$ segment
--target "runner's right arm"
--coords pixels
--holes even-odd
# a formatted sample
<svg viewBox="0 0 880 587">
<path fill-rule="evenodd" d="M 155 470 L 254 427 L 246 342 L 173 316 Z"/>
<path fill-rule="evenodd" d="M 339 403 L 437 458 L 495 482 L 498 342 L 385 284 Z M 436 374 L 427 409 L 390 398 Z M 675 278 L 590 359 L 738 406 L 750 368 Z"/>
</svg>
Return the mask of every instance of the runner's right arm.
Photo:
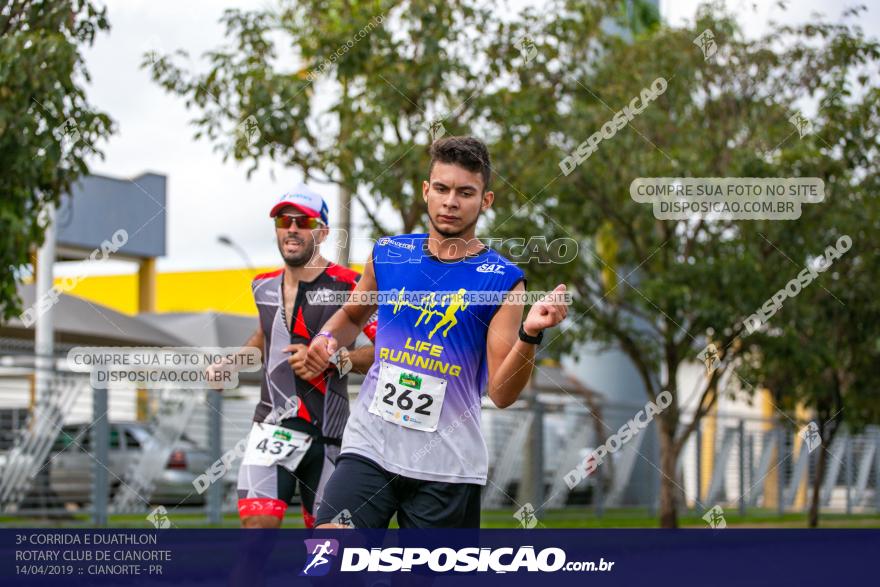
<svg viewBox="0 0 880 587">
<path fill-rule="evenodd" d="M 260 325 L 258 322 L 257 328 L 254 332 L 245 343 L 242 347 L 255 347 L 259 349 L 261 353 L 264 353 L 264 336 Z"/>
<path fill-rule="evenodd" d="M 310 371 L 321 372 L 327 368 L 330 356 L 335 352 L 338 347 L 351 345 L 375 311 L 377 306 L 373 304 L 362 303 L 361 297 L 367 298 L 372 293 L 377 291 L 377 283 L 371 258 L 366 264 L 361 278 L 352 292 L 352 299 L 345 303 L 322 327 L 320 331 L 331 333 L 332 339 L 325 336 L 315 336 L 310 344 L 306 364 Z"/>
</svg>

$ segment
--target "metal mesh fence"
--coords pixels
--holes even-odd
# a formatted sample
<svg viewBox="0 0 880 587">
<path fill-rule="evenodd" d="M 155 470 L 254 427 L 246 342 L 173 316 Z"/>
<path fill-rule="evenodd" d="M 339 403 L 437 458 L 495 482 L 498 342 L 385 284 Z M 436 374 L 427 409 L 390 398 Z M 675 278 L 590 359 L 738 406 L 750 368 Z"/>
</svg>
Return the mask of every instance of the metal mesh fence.
<svg viewBox="0 0 880 587">
<path fill-rule="evenodd" d="M 225 514 L 236 514 L 236 482 L 242 442 L 246 440 L 259 390 L 248 385 L 220 394 L 203 390 L 92 389 L 85 375 L 51 371 L 40 377 L 31 364 L 18 358 L 3 361 L 0 370 L 0 506 L 3 516 L 106 523 L 108 516 L 129 515 L 161 524 L 174 519 L 174 512 L 196 513 L 215 523 Z M 481 418 L 491 467 L 482 500 L 484 510 L 518 510 L 527 504 L 535 510 L 566 510 L 599 516 L 607 508 L 636 508 L 656 512 L 662 473 L 656 423 L 631 424 L 644 406 L 604 403 L 590 405 L 566 394 L 525 393 L 524 400 L 502 411 L 485 402 Z M 858 431 L 840 430 L 829 443 L 807 437 L 803 423 L 718 413 L 704 419 L 681 449 L 675 481 L 682 507 L 702 513 L 716 506 L 737 509 L 759 508 L 782 512 L 807 511 L 821 458 L 825 459 L 819 497 L 822 511 L 854 513 L 880 510 L 880 428 L 874 426 Z M 596 468 L 589 461 L 600 445 L 608 449 Z M 619 430 L 627 424 L 636 432 L 623 441 Z"/>
</svg>

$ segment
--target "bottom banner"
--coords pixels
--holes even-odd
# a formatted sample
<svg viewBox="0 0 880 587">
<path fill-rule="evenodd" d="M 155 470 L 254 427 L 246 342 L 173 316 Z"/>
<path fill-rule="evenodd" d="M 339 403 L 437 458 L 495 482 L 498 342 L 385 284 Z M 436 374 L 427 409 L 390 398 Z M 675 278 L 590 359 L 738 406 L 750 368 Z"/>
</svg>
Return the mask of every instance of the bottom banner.
<svg viewBox="0 0 880 587">
<path fill-rule="evenodd" d="M 296 530 L 84 530 L 2 529 L 0 533 L 0 582 L 5 585 L 226 585 L 250 587 L 306 584 L 325 585 L 529 585 L 548 580 L 554 585 L 640 585 L 646 583 L 681 586 L 830 585 L 877 584 L 876 558 L 880 550 L 880 531 L 876 530 L 471 530 L 318 531 Z"/>
</svg>

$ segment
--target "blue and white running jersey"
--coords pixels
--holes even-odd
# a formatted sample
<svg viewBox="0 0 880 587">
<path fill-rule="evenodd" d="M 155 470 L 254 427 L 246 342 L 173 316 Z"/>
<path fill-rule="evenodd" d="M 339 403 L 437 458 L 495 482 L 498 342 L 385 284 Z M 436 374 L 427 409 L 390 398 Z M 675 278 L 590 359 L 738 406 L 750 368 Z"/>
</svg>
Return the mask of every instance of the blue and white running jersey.
<svg viewBox="0 0 880 587">
<path fill-rule="evenodd" d="M 492 249 L 486 247 L 481 253 L 456 261 L 441 261 L 427 251 L 427 234 L 412 234 L 381 238 L 374 247 L 372 259 L 379 292 L 378 328 L 375 340 L 375 361 L 367 374 L 343 437 L 342 453 L 357 454 L 377 462 L 387 471 L 408 477 L 432 481 L 486 484 L 489 457 L 481 429 L 481 397 L 485 392 L 487 380 L 487 337 L 489 325 L 507 292 L 525 278 L 522 270 Z"/>
</svg>

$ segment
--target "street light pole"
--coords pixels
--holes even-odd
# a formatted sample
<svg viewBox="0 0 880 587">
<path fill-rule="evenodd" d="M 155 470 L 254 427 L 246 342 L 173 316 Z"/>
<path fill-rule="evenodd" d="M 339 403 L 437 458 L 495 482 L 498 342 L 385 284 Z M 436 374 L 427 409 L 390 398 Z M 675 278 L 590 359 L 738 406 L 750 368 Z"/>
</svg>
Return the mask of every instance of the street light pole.
<svg viewBox="0 0 880 587">
<path fill-rule="evenodd" d="M 245 250 L 228 236 L 219 234 L 217 238 L 218 242 L 235 250 L 244 262 L 248 270 L 254 273 L 255 269 Z"/>
</svg>

